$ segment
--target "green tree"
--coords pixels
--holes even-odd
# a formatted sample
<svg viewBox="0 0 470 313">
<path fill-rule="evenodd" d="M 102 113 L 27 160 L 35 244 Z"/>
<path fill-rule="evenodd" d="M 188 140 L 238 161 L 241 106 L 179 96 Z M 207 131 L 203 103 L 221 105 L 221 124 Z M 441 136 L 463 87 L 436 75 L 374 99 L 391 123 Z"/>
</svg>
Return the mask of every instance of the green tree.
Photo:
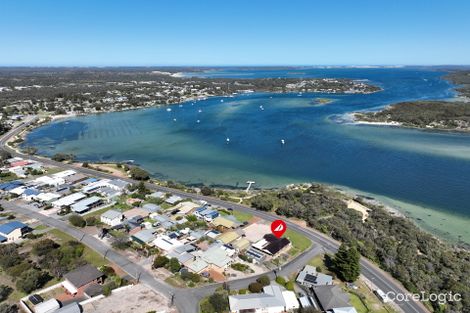
<svg viewBox="0 0 470 313">
<path fill-rule="evenodd" d="M 154 269 L 155 268 L 159 268 L 164 267 L 168 264 L 170 260 L 165 256 L 160 255 L 160 256 L 155 257 L 153 264 Z"/>
<path fill-rule="evenodd" d="M 168 267 L 171 272 L 176 273 L 181 269 L 181 265 L 178 260 L 177 258 L 171 258 L 168 263 Z"/>
<path fill-rule="evenodd" d="M 203 186 L 201 189 L 201 191 L 202 195 L 207 196 L 209 196 L 213 194 L 213 190 L 210 188 L 206 186 Z"/>
<path fill-rule="evenodd" d="M 86 225 L 86 221 L 79 215 L 73 214 L 75 215 L 73 215 L 69 217 L 69 221 L 73 226 L 80 227 L 85 227 Z"/>
<path fill-rule="evenodd" d="M 41 271 L 34 268 L 30 268 L 30 269 L 23 273 L 17 281 L 15 286 L 20 290 L 28 294 L 37 289 L 43 286 L 49 279 L 48 275 Z"/>
<path fill-rule="evenodd" d="M 340 279 L 350 282 L 354 282 L 359 277 L 360 273 L 360 255 L 355 245 L 348 246 L 343 242 L 335 255 L 333 259 L 333 267 L 336 273 Z"/>
<path fill-rule="evenodd" d="M 259 210 L 266 211 L 271 211 L 273 208 L 273 204 L 271 200 L 265 197 L 261 196 L 255 196 L 251 201 L 252 206 L 257 209 Z"/>
<path fill-rule="evenodd" d="M 12 288 L 6 285 L 0 285 L 0 302 L 6 300 L 13 290 Z"/>
<path fill-rule="evenodd" d="M 0 305 L 0 313 L 15 313 L 19 312 L 18 306 L 16 304 L 10 305 L 5 303 Z"/>
<path fill-rule="evenodd" d="M 256 280 L 256 281 L 264 287 L 264 286 L 268 286 L 269 285 L 271 281 L 269 277 L 265 275 L 264 275 L 260 277 Z"/>
<path fill-rule="evenodd" d="M 36 243 L 33 248 L 32 252 L 40 257 L 49 253 L 53 250 L 59 247 L 59 245 L 54 241 L 50 239 L 43 239 Z"/>
<path fill-rule="evenodd" d="M 257 282 L 254 282 L 249 284 L 248 288 L 251 293 L 260 293 L 263 289 L 263 285 Z"/>
<path fill-rule="evenodd" d="M 138 167 L 132 167 L 130 170 L 130 175 L 132 179 L 139 180 L 148 180 L 150 177 L 149 173 L 146 171 Z"/>
<path fill-rule="evenodd" d="M 211 304 L 215 311 L 216 312 L 220 313 L 228 310 L 228 300 L 226 296 L 219 293 L 213 293 L 209 298 L 209 303 Z"/>
</svg>

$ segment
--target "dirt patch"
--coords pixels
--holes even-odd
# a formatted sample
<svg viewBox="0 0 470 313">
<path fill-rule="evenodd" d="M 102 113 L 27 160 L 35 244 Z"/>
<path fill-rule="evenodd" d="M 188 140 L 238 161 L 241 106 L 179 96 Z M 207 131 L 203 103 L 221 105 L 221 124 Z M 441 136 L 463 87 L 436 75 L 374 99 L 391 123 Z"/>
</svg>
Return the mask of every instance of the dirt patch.
<svg viewBox="0 0 470 313">
<path fill-rule="evenodd" d="M 130 312 L 135 313 L 146 313 L 150 311 L 155 311 L 157 312 L 164 311 L 168 313 L 175 313 L 178 311 L 173 307 L 169 307 L 169 302 L 167 298 L 160 294 L 155 293 L 154 291 L 143 285 L 139 284 L 124 290 L 113 293 L 111 296 L 84 305 L 84 313 L 92 312 L 97 313 L 126 313 Z"/>
</svg>

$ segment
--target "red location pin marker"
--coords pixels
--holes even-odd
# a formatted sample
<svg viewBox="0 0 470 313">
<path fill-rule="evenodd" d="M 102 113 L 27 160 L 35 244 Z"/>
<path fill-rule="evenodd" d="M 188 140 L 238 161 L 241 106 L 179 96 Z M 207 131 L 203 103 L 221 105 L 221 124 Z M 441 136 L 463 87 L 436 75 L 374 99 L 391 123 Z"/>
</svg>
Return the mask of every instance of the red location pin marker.
<svg viewBox="0 0 470 313">
<path fill-rule="evenodd" d="M 271 223 L 271 230 L 274 235 L 278 238 L 281 238 L 287 229 L 286 223 L 282 220 L 276 220 Z"/>
</svg>

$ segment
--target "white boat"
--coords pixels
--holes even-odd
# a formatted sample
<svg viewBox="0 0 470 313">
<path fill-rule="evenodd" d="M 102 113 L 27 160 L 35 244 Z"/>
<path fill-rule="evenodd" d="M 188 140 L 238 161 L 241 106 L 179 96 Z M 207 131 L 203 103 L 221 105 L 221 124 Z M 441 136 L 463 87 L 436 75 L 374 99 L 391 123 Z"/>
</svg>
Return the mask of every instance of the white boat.
<svg viewBox="0 0 470 313">
<path fill-rule="evenodd" d="M 198 113 L 202 113 L 202 110 L 200 109 L 199 108 Z"/>
<path fill-rule="evenodd" d="M 223 103 L 225 101 L 222 99 L 219 101 Z"/>
<path fill-rule="evenodd" d="M 230 141 L 230 138 L 227 137 L 226 140 L 227 145 Z"/>
<path fill-rule="evenodd" d="M 281 139 L 281 144 L 284 145 L 285 144 L 285 140 L 283 139 Z"/>
<path fill-rule="evenodd" d="M 198 123 L 200 123 L 200 120 L 195 121 Z"/>
<path fill-rule="evenodd" d="M 167 108 L 166 111 L 171 112 L 173 110 L 171 108 Z"/>
<path fill-rule="evenodd" d="M 263 112 L 264 110 L 264 109 L 263 105 L 260 105 L 259 107 Z"/>
<path fill-rule="evenodd" d="M 178 120 L 175 118 L 172 120 L 175 122 Z"/>
</svg>

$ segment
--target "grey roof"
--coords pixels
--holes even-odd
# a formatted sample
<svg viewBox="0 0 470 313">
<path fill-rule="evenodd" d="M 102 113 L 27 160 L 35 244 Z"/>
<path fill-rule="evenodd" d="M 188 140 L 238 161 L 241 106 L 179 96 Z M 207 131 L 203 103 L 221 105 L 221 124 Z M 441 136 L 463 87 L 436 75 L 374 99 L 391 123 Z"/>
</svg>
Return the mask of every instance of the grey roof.
<svg viewBox="0 0 470 313">
<path fill-rule="evenodd" d="M 330 310 L 334 308 L 350 307 L 349 299 L 348 295 L 344 293 L 338 285 L 328 285 L 326 286 L 319 286 L 313 288 L 315 295 L 322 309 L 326 311 Z"/>
<path fill-rule="evenodd" d="M 53 312 L 56 313 L 80 313 L 82 312 L 80 307 L 78 303 L 77 302 L 73 302 Z"/>
<path fill-rule="evenodd" d="M 158 211 L 162 208 L 161 207 L 155 204 L 149 203 L 142 205 L 142 207 L 143 209 L 149 211 L 151 213 Z"/>
<path fill-rule="evenodd" d="M 145 244 L 149 243 L 155 239 L 154 232 L 156 231 L 152 229 L 145 229 L 141 231 L 132 235 L 132 239 L 133 238 L 142 243 L 146 243 Z"/>
<path fill-rule="evenodd" d="M 190 260 L 194 259 L 194 257 L 192 254 L 185 252 L 181 253 L 181 254 L 175 251 L 171 251 L 167 256 L 170 258 L 177 258 L 180 263 L 185 263 Z"/>
<path fill-rule="evenodd" d="M 102 201 L 102 199 L 96 196 L 92 196 L 92 197 L 84 199 L 72 205 L 72 210 L 76 212 L 82 212 L 89 209 L 89 206 L 94 204 L 100 201 Z"/>
<path fill-rule="evenodd" d="M 103 294 L 103 288 L 101 285 L 97 284 L 92 284 L 88 286 L 84 291 L 85 294 L 90 297 L 94 297 Z"/>
<path fill-rule="evenodd" d="M 184 245 L 177 247 L 174 250 L 175 252 L 180 254 L 186 252 L 191 252 L 197 250 L 197 249 L 198 248 L 191 244 L 184 244 Z"/>
<path fill-rule="evenodd" d="M 77 289 L 103 276 L 104 274 L 96 268 L 91 265 L 87 264 L 72 271 L 64 275 L 64 278 L 68 280 L 71 284 L 75 286 Z"/>
<path fill-rule="evenodd" d="M 230 311 L 236 311 L 267 308 L 274 307 L 285 307 L 284 297 L 282 296 L 282 292 L 279 286 L 273 285 L 269 285 L 263 288 L 264 294 L 250 294 L 233 296 L 229 296 Z"/>
<path fill-rule="evenodd" d="M 129 184 L 129 183 L 123 180 L 119 179 L 114 179 L 109 182 L 109 184 L 111 184 L 121 189 L 122 189 L 126 188 Z"/>
<path fill-rule="evenodd" d="M 103 217 L 112 220 L 118 218 L 122 218 L 123 214 L 122 212 L 115 210 L 113 210 L 111 209 L 102 214 L 101 217 Z"/>
<path fill-rule="evenodd" d="M 151 193 L 153 194 L 148 195 L 148 197 L 157 198 L 163 198 L 165 195 L 165 193 L 157 191 L 158 192 Z"/>
</svg>

